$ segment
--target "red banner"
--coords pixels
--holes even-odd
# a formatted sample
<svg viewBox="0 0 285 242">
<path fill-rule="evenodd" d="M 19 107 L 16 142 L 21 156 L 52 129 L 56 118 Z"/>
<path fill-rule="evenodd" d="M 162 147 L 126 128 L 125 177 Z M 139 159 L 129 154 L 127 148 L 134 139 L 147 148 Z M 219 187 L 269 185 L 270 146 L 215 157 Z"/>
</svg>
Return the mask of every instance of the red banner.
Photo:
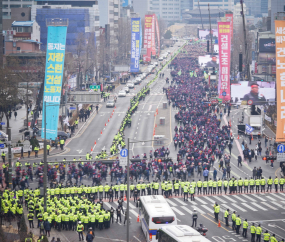
<svg viewBox="0 0 285 242">
<path fill-rule="evenodd" d="M 218 22 L 218 32 L 219 54 L 219 98 L 221 98 L 226 101 L 231 99 L 230 92 L 230 63 L 231 47 L 230 26 L 230 22 Z"/>
<path fill-rule="evenodd" d="M 151 29 L 152 39 L 152 44 L 151 55 L 154 56 L 156 55 L 156 51 L 155 36 L 155 30 L 156 18 L 155 14 L 153 15 L 152 16 L 152 25 Z"/>
<path fill-rule="evenodd" d="M 231 40 L 233 39 L 233 13 L 229 14 L 224 15 L 226 16 L 226 21 L 229 22 L 230 22 L 230 26 Z"/>
<path fill-rule="evenodd" d="M 151 61 L 152 45 L 153 40 L 152 29 L 153 25 L 154 27 L 153 20 L 153 15 L 145 15 L 145 19 L 144 36 L 144 42 L 143 49 L 144 47 L 147 51 L 147 54 L 143 56 L 143 60 L 146 62 L 150 62 Z"/>
</svg>

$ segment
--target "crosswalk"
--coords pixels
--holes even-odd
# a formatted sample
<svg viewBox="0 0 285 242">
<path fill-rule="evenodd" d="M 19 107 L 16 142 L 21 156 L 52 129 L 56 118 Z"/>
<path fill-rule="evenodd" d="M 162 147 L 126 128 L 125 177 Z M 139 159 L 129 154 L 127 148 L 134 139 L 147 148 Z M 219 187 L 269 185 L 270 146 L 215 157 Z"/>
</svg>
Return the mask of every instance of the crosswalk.
<svg viewBox="0 0 285 242">
<path fill-rule="evenodd" d="M 166 199 L 170 206 L 176 214 L 178 218 L 182 216 L 192 215 L 193 210 L 196 209 L 198 213 L 202 214 L 213 213 L 213 206 L 216 201 L 221 207 L 221 213 L 227 209 L 231 212 L 235 211 L 244 213 L 251 212 L 256 212 L 277 211 L 277 210 L 285 212 L 285 193 L 272 193 L 268 194 L 266 193 L 264 194 L 250 194 L 228 195 L 202 196 L 196 196 L 194 201 L 190 201 L 190 197 L 187 202 L 181 197 L 174 197 Z M 138 210 L 132 198 L 130 201 L 130 219 L 137 219 L 138 214 Z M 105 209 L 110 209 L 112 206 L 115 210 L 118 206 L 117 202 L 104 202 Z M 124 201 L 123 208 L 125 212 L 126 209 L 126 204 Z"/>
</svg>

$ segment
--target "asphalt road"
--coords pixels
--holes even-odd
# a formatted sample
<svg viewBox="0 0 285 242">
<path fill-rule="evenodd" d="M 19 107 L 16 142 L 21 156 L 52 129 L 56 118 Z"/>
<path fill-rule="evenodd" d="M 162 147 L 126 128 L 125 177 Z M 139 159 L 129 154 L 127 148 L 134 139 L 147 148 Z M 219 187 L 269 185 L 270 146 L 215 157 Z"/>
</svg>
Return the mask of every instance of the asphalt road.
<svg viewBox="0 0 285 242">
<path fill-rule="evenodd" d="M 172 198 L 168 199 L 170 205 L 173 209 L 177 216 L 179 224 L 192 225 L 192 212 L 195 207 L 199 214 L 198 223 L 203 223 L 209 230 L 206 237 L 212 241 L 222 242 L 225 241 L 251 241 L 235 234 L 230 228 L 225 226 L 223 219 L 223 211 L 228 208 L 232 211 L 235 210 L 240 216 L 256 223 L 261 223 L 264 229 L 276 234 L 278 239 L 285 238 L 285 193 L 266 193 L 261 194 L 222 195 L 216 196 L 202 196 L 196 197 L 195 203 L 191 202 L 184 202 L 182 197 Z M 67 145 L 66 150 L 63 154 L 49 157 L 49 160 L 59 159 L 60 161 L 64 157 L 70 160 L 81 157 L 85 158 L 85 154 L 93 149 L 93 153 L 100 152 L 103 148 L 108 151 L 114 136 L 117 132 L 129 106 L 130 98 L 142 88 L 146 82 L 155 76 L 151 75 L 140 85 L 131 90 L 127 97 L 122 98 L 118 98 L 112 118 L 109 118 L 114 109 L 104 107 L 106 103 L 102 103 L 98 114 L 93 114 L 88 123 Z M 151 86 L 151 92 L 139 106 L 138 110 L 132 117 L 132 124 L 131 128 L 126 128 L 125 133 L 125 137 L 130 138 L 132 142 L 137 142 L 130 145 L 131 156 L 140 155 L 144 153 L 148 155 L 150 150 L 154 150 L 153 142 L 147 142 L 153 138 L 153 130 L 155 123 L 155 117 L 154 115 L 157 108 L 159 113 L 162 109 L 162 103 L 166 101 L 166 97 L 161 88 L 168 85 L 165 82 L 165 78 L 170 75 L 170 70 L 165 68 L 164 72 L 165 74 L 164 79 L 157 79 Z M 250 178 L 252 174 L 252 170 L 255 166 L 263 168 L 263 174 L 266 178 L 270 177 L 281 176 L 276 163 L 273 169 L 260 158 L 249 163 L 244 161 L 242 167 L 237 167 L 237 157 L 241 152 L 241 145 L 242 139 L 237 140 L 237 134 L 236 125 L 240 114 L 240 110 L 232 109 L 230 117 L 223 117 L 222 125 L 230 119 L 232 123 L 232 129 L 235 139 L 232 151 L 231 164 L 232 170 L 231 175 L 243 178 Z M 116 223 L 112 224 L 110 229 L 95 232 L 96 237 L 102 241 L 126 241 L 126 226 L 124 226 L 123 223 Z M 131 241 L 145 241 L 140 225 L 137 221 L 137 215 L 139 212 L 132 200 L 130 207 L 131 226 L 130 224 Z M 221 221 L 221 228 L 218 228 L 217 223 L 213 217 L 213 206 L 214 202 L 218 202 L 221 206 L 221 211 L 219 217 Z M 67 241 L 77 241 L 77 233 L 72 231 L 61 232 Z M 178 125 L 175 121 L 174 114 L 178 111 L 170 107 L 167 108 L 171 110 L 171 126 L 165 126 L 165 130 L 169 129 L 174 130 L 174 127 Z M 173 144 L 170 139 L 166 146 L 170 148 L 170 156 L 176 161 L 176 152 Z M 104 202 L 104 206 L 107 210 L 112 206 L 117 208 L 117 203 L 112 203 Z M 83 183 L 87 185 L 91 185 L 91 181 L 83 178 Z M 189 178 L 197 181 L 199 178 L 195 172 L 194 177 Z M 36 179 L 30 186 L 34 188 L 37 183 Z M 250 148 L 255 146 L 258 140 L 254 140 Z M 217 161 L 213 166 L 218 170 L 218 165 Z M 223 175 L 218 171 L 218 179 Z M 122 87 L 118 87 L 115 92 L 116 94 Z M 264 148 L 264 140 L 262 140 L 262 147 Z M 107 179 L 110 185 L 110 176 Z M 39 159 L 33 160 L 38 162 Z M 124 206 L 126 209 L 126 202 Z"/>
</svg>

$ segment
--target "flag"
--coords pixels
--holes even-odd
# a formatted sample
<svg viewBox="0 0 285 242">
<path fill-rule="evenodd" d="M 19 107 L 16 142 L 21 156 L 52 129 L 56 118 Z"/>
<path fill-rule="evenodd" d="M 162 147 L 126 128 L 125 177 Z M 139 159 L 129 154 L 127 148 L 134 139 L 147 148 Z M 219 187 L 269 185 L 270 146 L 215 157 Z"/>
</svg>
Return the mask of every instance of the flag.
<svg viewBox="0 0 285 242">
<path fill-rule="evenodd" d="M 194 73 L 194 77 L 197 77 L 196 70 Z"/>
<path fill-rule="evenodd" d="M 190 72 L 190 77 L 193 77 L 193 71 Z"/>
<path fill-rule="evenodd" d="M 181 68 L 180 71 L 178 73 L 179 76 L 181 76 Z"/>
<path fill-rule="evenodd" d="M 204 70 L 204 77 L 206 81 L 208 79 L 208 75 Z"/>
</svg>

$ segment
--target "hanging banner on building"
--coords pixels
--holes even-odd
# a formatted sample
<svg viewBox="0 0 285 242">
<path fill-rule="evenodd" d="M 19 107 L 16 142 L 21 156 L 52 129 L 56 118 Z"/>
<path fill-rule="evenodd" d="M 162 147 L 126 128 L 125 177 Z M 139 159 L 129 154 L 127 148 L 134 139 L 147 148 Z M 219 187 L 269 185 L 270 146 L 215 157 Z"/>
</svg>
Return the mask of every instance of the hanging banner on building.
<svg viewBox="0 0 285 242">
<path fill-rule="evenodd" d="M 157 55 L 159 58 L 160 52 L 160 34 L 158 21 L 157 17 L 155 18 L 156 28 L 157 41 L 158 45 Z"/>
<path fill-rule="evenodd" d="M 152 16 L 152 29 L 151 27 L 152 41 L 151 54 L 152 56 L 156 56 L 156 50 L 155 35 L 155 30 L 156 26 L 155 25 L 156 17 L 154 13 Z"/>
<path fill-rule="evenodd" d="M 230 22 L 218 22 L 218 27 L 219 59 L 219 88 L 218 86 L 219 94 L 219 98 L 221 98 L 225 101 L 227 101 L 231 99 L 230 90 L 230 59 L 231 49 L 230 26 Z"/>
<path fill-rule="evenodd" d="M 147 52 L 143 57 L 144 62 L 149 62 L 151 61 L 152 45 L 152 37 L 153 37 L 152 33 L 153 19 L 153 15 L 145 15 L 145 19 L 144 36 L 144 43 L 143 48 L 147 50 Z"/>
<path fill-rule="evenodd" d="M 132 34 L 131 35 L 131 59 L 130 72 L 139 72 L 139 68 L 140 50 L 140 18 L 132 18 L 131 21 Z"/>
<path fill-rule="evenodd" d="M 285 140 L 285 85 L 285 21 L 281 20 L 275 20 L 275 34 L 276 56 L 276 82 L 277 104 L 277 123 L 276 138 L 276 142 L 284 142 Z"/>
<path fill-rule="evenodd" d="M 230 22 L 230 26 L 231 40 L 233 39 L 233 13 L 228 14 L 224 15 L 226 16 L 226 21 L 229 22 Z"/>
<path fill-rule="evenodd" d="M 64 62 L 66 42 L 67 26 L 48 26 L 48 37 L 47 41 L 46 62 L 45 75 L 43 107 L 43 117 L 42 122 L 43 126 L 41 135 L 44 139 L 44 124 L 46 121 L 46 138 L 54 140 L 57 136 L 58 120 L 59 107 L 61 98 L 62 84 L 63 73 L 64 67 Z M 44 120 L 44 111 L 46 113 L 47 121 Z"/>
</svg>

